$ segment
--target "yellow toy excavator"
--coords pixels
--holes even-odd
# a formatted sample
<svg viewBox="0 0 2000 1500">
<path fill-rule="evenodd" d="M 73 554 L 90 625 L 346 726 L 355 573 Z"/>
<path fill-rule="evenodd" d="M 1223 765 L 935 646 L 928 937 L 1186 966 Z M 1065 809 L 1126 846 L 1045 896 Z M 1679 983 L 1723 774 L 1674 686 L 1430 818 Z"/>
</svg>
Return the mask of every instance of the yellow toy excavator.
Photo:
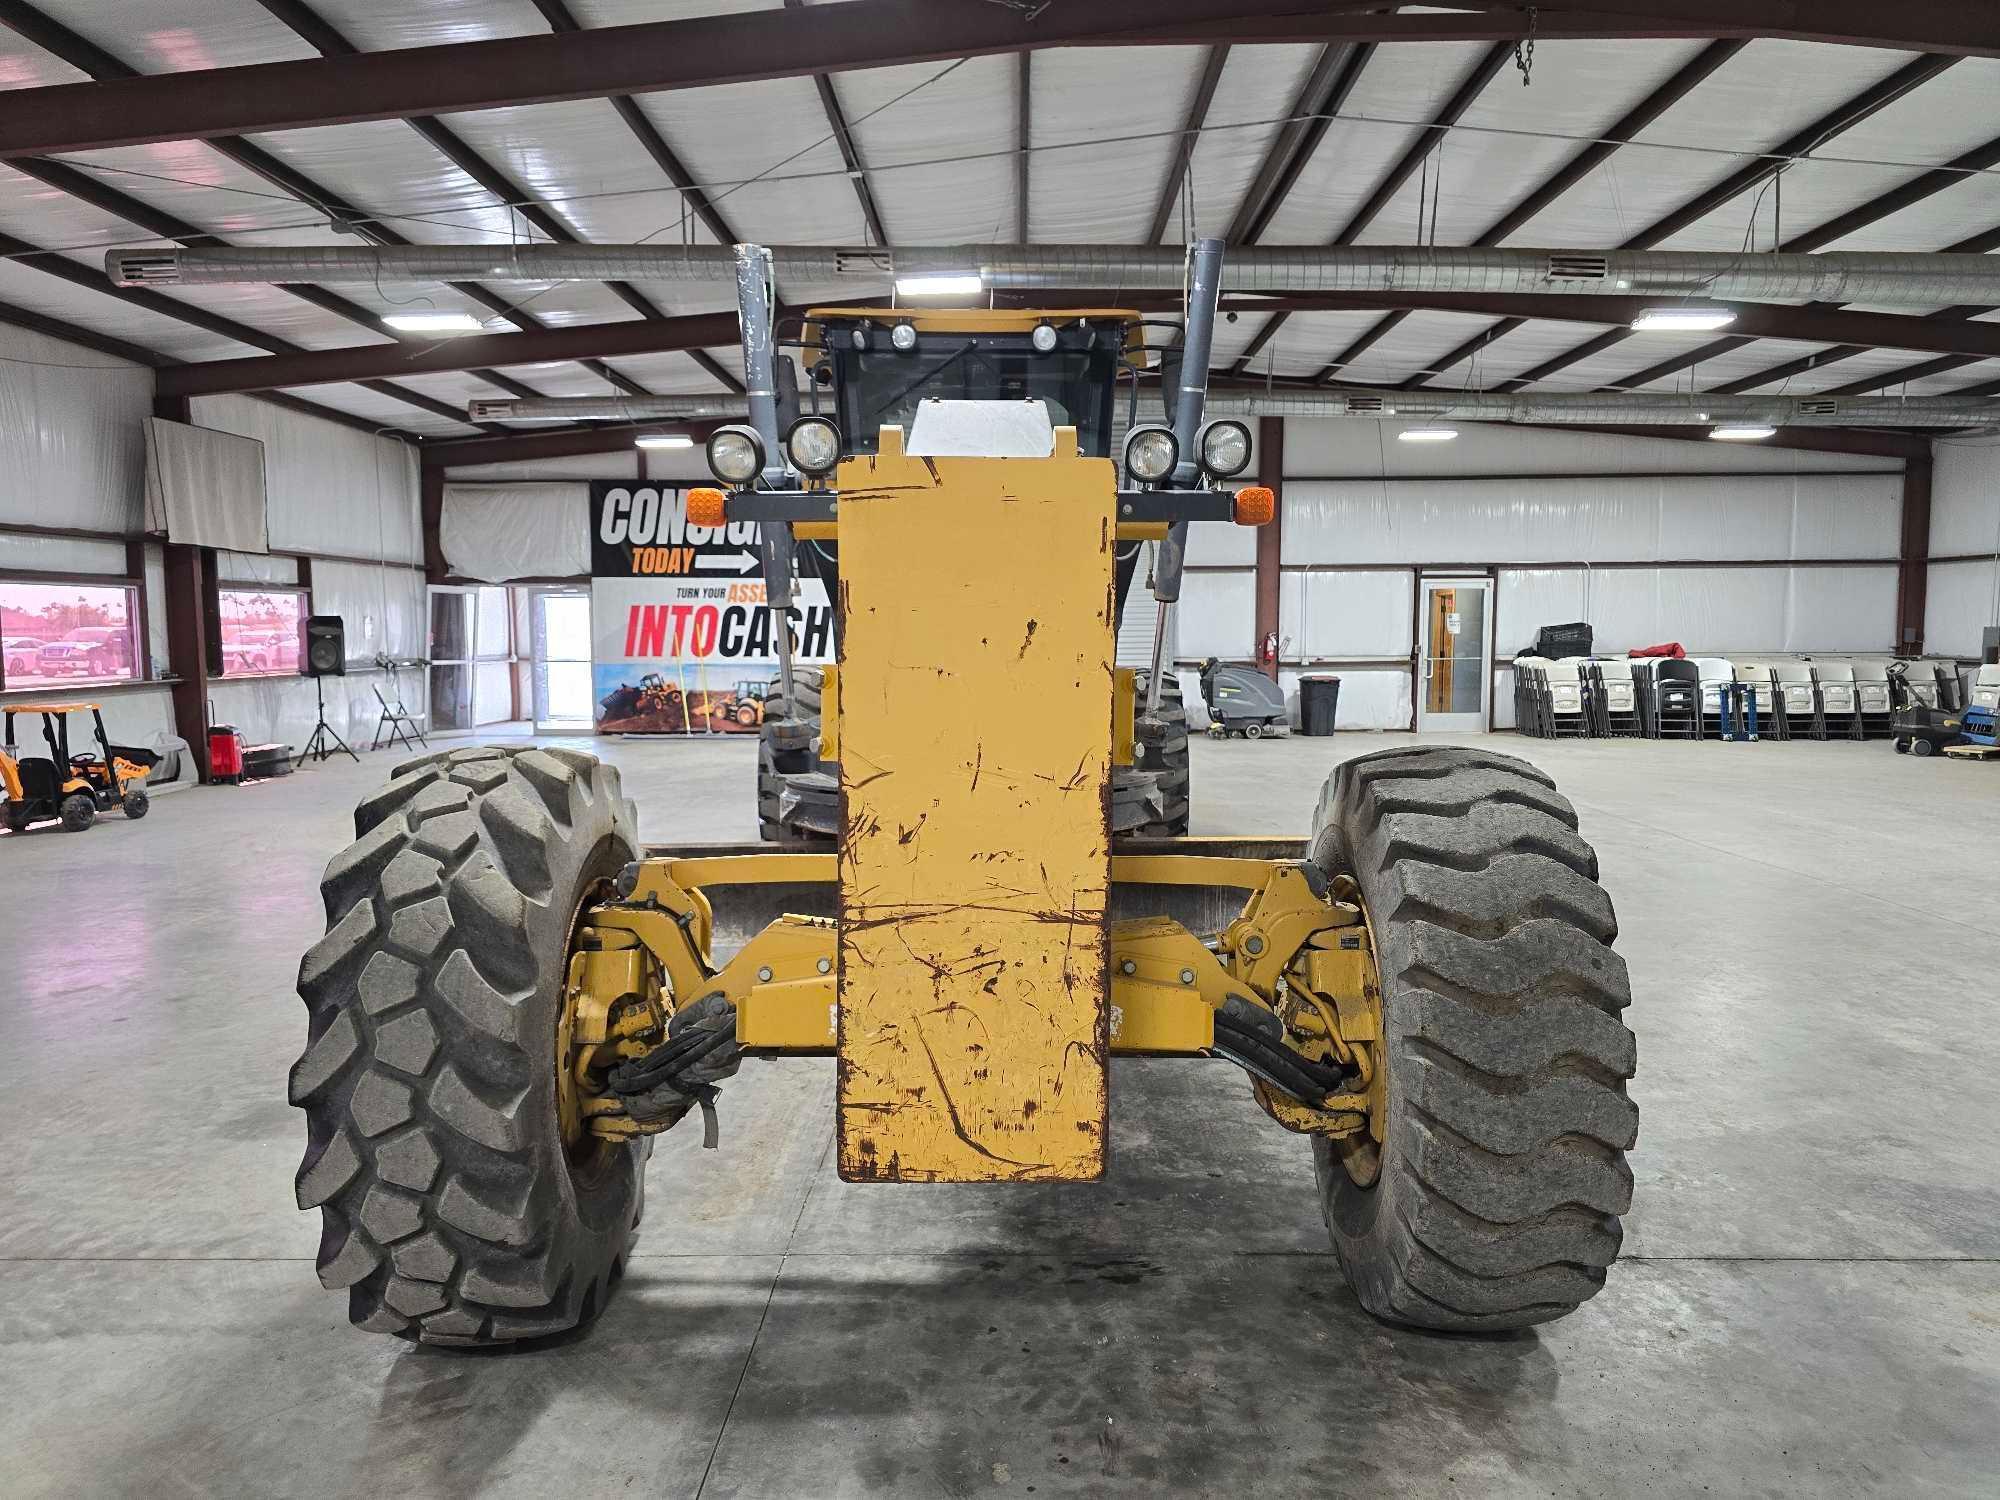
<svg viewBox="0 0 2000 1500">
<path fill-rule="evenodd" d="M 68 831 L 79 832 L 91 827 L 99 813 L 120 808 L 133 821 L 145 816 L 151 803 L 143 784 L 158 760 L 152 751 L 109 744 L 99 704 L 85 702 L 9 704 L 4 712 L 4 744 L 0 744 L 0 787 L 6 795 L 0 806 L 0 819 L 8 830 L 19 834 L 38 821 L 59 820 Z M 24 714 L 40 715 L 48 756 L 21 757 L 17 748 L 16 718 Z M 69 715 L 91 713 L 98 753 L 72 750 L 69 736 Z"/>
</svg>

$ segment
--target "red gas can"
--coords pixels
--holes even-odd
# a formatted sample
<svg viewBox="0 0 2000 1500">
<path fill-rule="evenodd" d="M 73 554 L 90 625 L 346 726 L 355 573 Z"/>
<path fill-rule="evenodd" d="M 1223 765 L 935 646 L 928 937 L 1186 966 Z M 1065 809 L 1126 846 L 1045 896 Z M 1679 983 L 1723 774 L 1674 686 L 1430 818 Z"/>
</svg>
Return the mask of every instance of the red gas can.
<svg viewBox="0 0 2000 1500">
<path fill-rule="evenodd" d="M 238 730 L 229 725 L 212 725 L 208 733 L 208 750 L 211 780 L 216 782 L 239 783 L 243 776 L 245 755 L 244 742 Z"/>
</svg>

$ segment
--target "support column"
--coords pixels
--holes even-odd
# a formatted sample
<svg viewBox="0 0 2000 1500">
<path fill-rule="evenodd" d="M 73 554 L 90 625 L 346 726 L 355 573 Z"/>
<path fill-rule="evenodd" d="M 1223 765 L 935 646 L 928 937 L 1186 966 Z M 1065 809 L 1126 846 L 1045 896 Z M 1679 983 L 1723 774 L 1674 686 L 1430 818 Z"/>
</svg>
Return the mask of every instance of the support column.
<svg viewBox="0 0 2000 1500">
<path fill-rule="evenodd" d="M 1906 459 L 1902 486 L 1895 650 L 1905 655 L 1919 655 L 1923 651 L 1927 596 L 1933 485 L 1933 462 L 1929 456 Z"/>
<path fill-rule="evenodd" d="M 1256 530 L 1255 627 L 1254 653 L 1268 636 L 1280 631 L 1280 564 L 1282 555 L 1284 442 L 1285 418 L 1268 416 L 1259 418 L 1257 437 L 1257 482 L 1278 496 L 1272 521 Z M 1275 682 L 1280 672 L 1277 659 L 1263 665 L 1266 672 Z"/>
<path fill-rule="evenodd" d="M 169 671 L 174 675 L 170 690 L 176 733 L 188 743 L 194 765 L 203 783 L 209 780 L 207 732 L 210 672 L 208 658 L 206 604 L 208 585 L 202 547 L 168 542 L 163 545 L 164 583 L 162 606 L 166 625 Z M 182 423 L 192 422 L 191 403 L 188 397 L 155 397 L 152 414 L 159 419 Z"/>
<path fill-rule="evenodd" d="M 425 465 L 420 468 L 420 518 L 424 563 L 427 581 L 432 584 L 446 582 L 448 570 L 441 546 L 441 527 L 445 474 L 443 467 Z"/>
</svg>

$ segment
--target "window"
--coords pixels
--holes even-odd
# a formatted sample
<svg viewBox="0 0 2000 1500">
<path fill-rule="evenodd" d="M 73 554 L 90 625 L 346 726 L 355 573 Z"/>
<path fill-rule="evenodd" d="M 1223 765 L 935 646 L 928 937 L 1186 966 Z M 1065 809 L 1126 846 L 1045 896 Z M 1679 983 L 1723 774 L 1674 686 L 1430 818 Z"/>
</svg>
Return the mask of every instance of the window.
<svg viewBox="0 0 2000 1500">
<path fill-rule="evenodd" d="M 134 680 L 144 676 L 136 629 L 139 614 L 136 588 L 120 583 L 32 582 L 13 577 L 0 582 L 0 689 L 43 688 Z"/>
<path fill-rule="evenodd" d="M 237 587 L 219 586 L 217 596 L 223 656 L 222 676 L 296 675 L 300 669 L 300 626 L 309 609 L 305 591 L 271 586 Z"/>
</svg>

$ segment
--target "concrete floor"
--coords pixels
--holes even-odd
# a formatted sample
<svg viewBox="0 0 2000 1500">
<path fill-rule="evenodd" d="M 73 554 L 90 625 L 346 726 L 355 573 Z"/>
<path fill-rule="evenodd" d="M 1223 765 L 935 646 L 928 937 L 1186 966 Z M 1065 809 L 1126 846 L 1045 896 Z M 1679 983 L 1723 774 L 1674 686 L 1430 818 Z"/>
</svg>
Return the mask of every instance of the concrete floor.
<svg viewBox="0 0 2000 1500">
<path fill-rule="evenodd" d="M 1547 766 L 1579 807 L 1623 919 L 1641 1058 L 1636 1201 L 1607 1291 L 1571 1319 L 1513 1338 L 1468 1341 L 1388 1331 L 1358 1312 L 1325 1248 L 1305 1145 L 1267 1123 L 1228 1064 L 1121 1061 L 1115 1069 L 1112 1173 L 1092 1188 L 844 1186 L 830 1166 L 831 1062 L 752 1063 L 724 1091 L 720 1152 L 678 1130 L 653 1159 L 648 1225 L 625 1285 L 594 1329 L 549 1348 L 491 1356 L 424 1350 L 353 1330 L 311 1273 L 318 1219 L 290 1206 L 303 1129 L 283 1086 L 305 1028 L 293 972 L 321 925 L 314 883 L 388 754 L 262 786 L 163 797 L 145 824 L 0 838 L 0 955 L 0 1493 L 8 1496 L 637 1495 L 712 1497 L 1423 1494 L 1993 1495 L 2000 1480 L 2000 1068 L 1993 977 L 2000 969 L 2000 767 L 1894 758 L 1885 746 L 1492 742 Z M 1358 735 L 1330 742 L 1196 744 L 1197 832 L 1302 832 L 1330 762 L 1408 738 Z M 608 742 L 654 840 L 748 837 L 751 746 Z"/>
</svg>

